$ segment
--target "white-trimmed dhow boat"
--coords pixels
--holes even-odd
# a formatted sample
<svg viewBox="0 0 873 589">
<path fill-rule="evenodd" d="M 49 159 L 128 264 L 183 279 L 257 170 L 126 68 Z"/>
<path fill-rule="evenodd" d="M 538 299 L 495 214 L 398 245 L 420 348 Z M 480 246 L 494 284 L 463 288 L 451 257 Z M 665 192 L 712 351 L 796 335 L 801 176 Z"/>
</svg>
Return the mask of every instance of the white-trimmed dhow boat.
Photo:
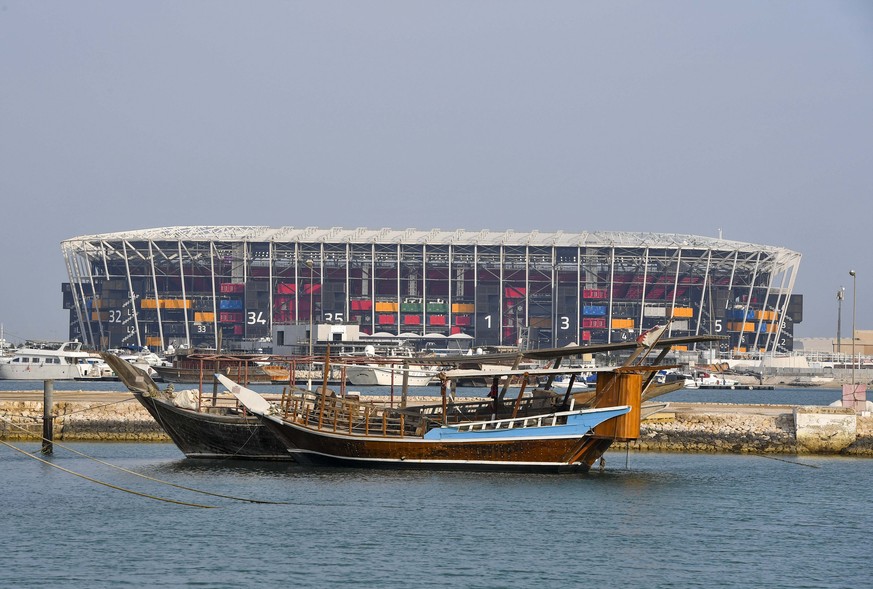
<svg viewBox="0 0 873 589">
<path fill-rule="evenodd" d="M 555 395 L 477 402 L 457 403 L 446 400 L 442 405 L 401 409 L 365 404 L 339 397 L 301 392 L 285 395 L 279 405 L 266 404 L 261 396 L 221 375 L 216 377 L 282 441 L 297 461 L 305 464 L 440 469 L 551 471 L 555 472 L 587 470 L 615 440 L 629 440 L 639 436 L 641 373 L 615 372 L 599 378 L 602 395 L 594 407 L 573 408 L 573 399 L 565 409 Z M 449 372 L 443 375 L 444 394 L 449 380 L 460 375 Z M 455 371 L 467 377 L 470 371 Z"/>
</svg>

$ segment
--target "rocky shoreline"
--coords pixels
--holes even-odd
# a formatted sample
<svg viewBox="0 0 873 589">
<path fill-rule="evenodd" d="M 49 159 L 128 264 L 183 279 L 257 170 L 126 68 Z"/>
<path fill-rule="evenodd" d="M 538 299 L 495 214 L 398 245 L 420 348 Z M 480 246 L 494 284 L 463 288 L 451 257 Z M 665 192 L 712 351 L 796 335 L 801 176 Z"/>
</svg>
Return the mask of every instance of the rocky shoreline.
<svg viewBox="0 0 873 589">
<path fill-rule="evenodd" d="M 643 420 L 640 439 L 629 443 L 630 449 L 642 451 L 801 454 L 832 454 L 873 457 L 873 417 L 868 413 L 857 415 L 850 410 L 828 407 L 675 403 Z M 129 395 L 121 400 L 112 402 L 61 400 L 54 404 L 54 437 L 55 441 L 168 442 L 169 438 L 143 407 Z M 8 441 L 39 440 L 42 434 L 42 400 L 0 400 L 0 439 Z M 416 404 L 438 402 L 438 398 L 415 397 L 409 401 Z"/>
</svg>

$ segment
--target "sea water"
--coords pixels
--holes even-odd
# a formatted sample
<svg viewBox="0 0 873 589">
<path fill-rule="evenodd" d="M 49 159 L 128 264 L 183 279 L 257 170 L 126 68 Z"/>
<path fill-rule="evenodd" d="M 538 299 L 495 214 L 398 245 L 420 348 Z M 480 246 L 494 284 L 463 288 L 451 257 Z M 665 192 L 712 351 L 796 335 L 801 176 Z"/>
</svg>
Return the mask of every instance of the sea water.
<svg viewBox="0 0 873 589">
<path fill-rule="evenodd" d="M 312 468 L 291 464 L 186 460 L 173 445 L 158 443 L 73 443 L 56 449 L 47 462 L 72 472 L 62 471 L 0 445 L 0 587 L 20 588 L 39 587 L 269 587 L 660 588 L 715 587 L 812 588 L 870 588 L 873 461 L 861 458 L 636 453 L 617 448 L 607 453 L 605 470 L 573 475 L 468 473 Z M 97 462 L 93 458 L 160 480 L 213 493 L 278 503 L 251 503 L 189 491 L 131 475 Z M 37 443 L 15 443 L 16 447 L 38 453 Z M 165 502 L 160 499 L 214 506 L 210 509 Z"/>
</svg>

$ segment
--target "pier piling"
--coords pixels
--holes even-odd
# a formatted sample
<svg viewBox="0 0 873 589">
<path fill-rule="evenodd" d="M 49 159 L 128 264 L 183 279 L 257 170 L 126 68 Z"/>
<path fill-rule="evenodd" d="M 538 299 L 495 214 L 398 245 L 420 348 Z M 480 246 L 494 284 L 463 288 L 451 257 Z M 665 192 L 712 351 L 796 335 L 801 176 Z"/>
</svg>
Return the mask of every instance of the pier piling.
<svg viewBox="0 0 873 589">
<path fill-rule="evenodd" d="M 53 380 L 44 380 L 43 419 L 43 428 L 42 439 L 43 437 L 41 452 L 44 456 L 53 454 L 53 418 L 52 414 L 53 406 Z"/>
</svg>

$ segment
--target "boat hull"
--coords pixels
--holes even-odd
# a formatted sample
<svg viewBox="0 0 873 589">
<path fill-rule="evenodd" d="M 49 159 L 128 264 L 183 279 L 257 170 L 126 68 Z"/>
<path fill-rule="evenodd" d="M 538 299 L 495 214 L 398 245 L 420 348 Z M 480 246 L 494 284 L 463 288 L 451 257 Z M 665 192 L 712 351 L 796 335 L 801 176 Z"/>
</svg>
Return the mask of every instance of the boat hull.
<svg viewBox="0 0 873 589">
<path fill-rule="evenodd" d="M 10 363 L 0 364 L 0 380 L 76 380 L 83 377 L 81 370 L 75 365 L 48 365 L 34 366 L 18 365 Z"/>
<path fill-rule="evenodd" d="M 207 369 L 180 367 L 163 367 L 155 366 L 154 369 L 160 378 L 165 382 L 189 384 L 196 384 L 202 382 L 207 383 L 212 382 L 213 378 L 212 373 Z M 244 368 L 241 372 L 235 367 L 222 370 L 236 380 L 252 383 L 272 383 L 272 376 L 259 367 L 250 367 L 247 372 Z"/>
<path fill-rule="evenodd" d="M 401 386 L 403 382 L 402 368 L 398 367 L 394 372 L 390 367 L 365 365 L 367 366 L 347 366 L 346 371 L 346 377 L 349 383 L 354 386 Z M 428 385 L 433 381 L 434 373 L 410 371 L 408 378 L 408 386 L 419 387 Z"/>
<path fill-rule="evenodd" d="M 189 458 L 212 459 L 277 460 L 285 461 L 294 460 L 284 445 L 254 416 L 234 413 L 219 414 L 180 408 L 161 400 L 134 391 L 134 396 L 149 412 L 180 450 Z"/>
<path fill-rule="evenodd" d="M 420 437 L 392 438 L 349 436 L 316 430 L 271 416 L 262 416 L 263 423 L 285 443 L 296 461 L 304 464 L 361 467 L 412 469 L 516 471 L 531 472 L 585 472 L 610 446 L 612 439 L 599 438 L 594 435 L 520 439 L 508 437 L 503 439 L 489 439 L 478 441 L 427 440 Z"/>
</svg>

